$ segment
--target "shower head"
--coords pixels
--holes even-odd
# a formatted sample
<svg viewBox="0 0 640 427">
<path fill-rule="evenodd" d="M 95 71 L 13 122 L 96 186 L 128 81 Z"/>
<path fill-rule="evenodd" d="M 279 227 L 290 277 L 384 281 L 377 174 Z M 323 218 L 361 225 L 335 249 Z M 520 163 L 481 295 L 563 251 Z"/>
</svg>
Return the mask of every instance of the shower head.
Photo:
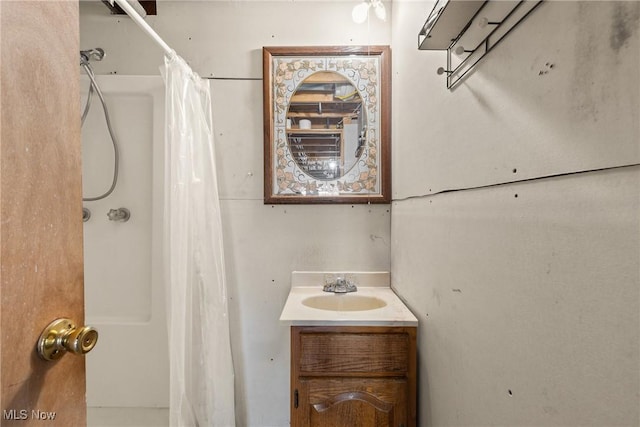
<svg viewBox="0 0 640 427">
<path fill-rule="evenodd" d="M 80 51 L 80 55 L 81 63 L 87 63 L 91 60 L 101 61 L 104 58 L 105 54 L 104 50 L 101 48 L 96 48 L 92 49 Z"/>
</svg>

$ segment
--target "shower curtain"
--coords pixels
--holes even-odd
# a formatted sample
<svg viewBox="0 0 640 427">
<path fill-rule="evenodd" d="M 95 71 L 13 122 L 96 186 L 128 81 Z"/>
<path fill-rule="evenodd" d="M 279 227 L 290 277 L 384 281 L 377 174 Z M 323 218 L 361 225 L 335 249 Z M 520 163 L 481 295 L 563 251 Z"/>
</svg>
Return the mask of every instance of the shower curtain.
<svg viewBox="0 0 640 427">
<path fill-rule="evenodd" d="M 175 54 L 166 58 L 163 71 L 166 87 L 165 186 L 165 263 L 167 282 L 169 348 L 170 362 L 170 426 L 175 427 L 207 427 L 211 426 L 230 427 L 235 426 L 234 395 L 234 377 L 231 353 L 223 252 L 221 218 L 215 164 L 209 83 L 194 73 L 182 58 Z"/>
</svg>

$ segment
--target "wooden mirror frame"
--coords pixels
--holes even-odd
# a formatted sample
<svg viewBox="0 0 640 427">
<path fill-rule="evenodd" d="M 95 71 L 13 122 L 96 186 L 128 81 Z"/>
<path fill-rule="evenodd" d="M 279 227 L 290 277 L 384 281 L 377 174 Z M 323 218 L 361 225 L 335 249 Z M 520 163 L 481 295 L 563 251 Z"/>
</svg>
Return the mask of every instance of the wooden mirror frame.
<svg viewBox="0 0 640 427">
<path fill-rule="evenodd" d="M 391 55 L 389 46 L 331 46 L 327 47 L 263 47 L 264 162 L 264 204 L 323 204 L 391 203 Z M 368 126 L 364 146 L 364 152 L 357 160 L 364 167 L 362 172 L 351 170 L 340 177 L 332 180 L 314 180 L 298 166 L 289 149 L 286 124 L 289 101 L 299 84 L 316 71 L 337 71 L 333 67 L 337 63 L 342 73 L 350 72 L 348 76 L 361 95 L 365 94 L 366 124 L 375 123 L 375 127 Z M 323 193 L 329 195 L 306 194 L 307 190 L 312 193 L 319 188 L 330 188 L 334 191 Z M 354 179 L 346 179 L 347 174 Z"/>
</svg>

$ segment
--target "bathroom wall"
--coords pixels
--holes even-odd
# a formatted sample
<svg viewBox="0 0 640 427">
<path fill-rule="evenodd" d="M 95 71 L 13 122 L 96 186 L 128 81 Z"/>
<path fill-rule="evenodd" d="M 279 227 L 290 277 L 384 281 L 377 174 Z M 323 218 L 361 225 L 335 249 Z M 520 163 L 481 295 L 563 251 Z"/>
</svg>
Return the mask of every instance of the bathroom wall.
<svg viewBox="0 0 640 427">
<path fill-rule="evenodd" d="M 472 74 L 454 90 L 446 90 L 444 75 L 436 75 L 436 68 L 446 65 L 446 53 L 416 50 L 416 36 L 434 3 L 394 1 L 392 36 L 394 59 L 393 137 L 392 276 L 395 287 L 419 318 L 420 426 L 614 426 L 637 426 L 640 422 L 639 408 L 640 176 L 640 2 L 545 2 L 476 66 Z"/>
<path fill-rule="evenodd" d="M 358 25 L 351 22 L 352 2 L 294 2 L 158 1 L 158 16 L 149 16 L 146 21 L 202 76 L 222 78 L 211 81 L 216 144 L 224 234 L 232 336 L 236 381 L 236 394 L 238 426 L 289 426 L 289 331 L 277 321 L 290 287 L 290 273 L 294 270 L 390 270 L 390 205 L 301 206 L 263 205 L 262 64 L 262 46 L 391 44 L 391 21 Z M 104 60 L 93 65 L 96 74 L 137 75 L 158 75 L 163 56 L 161 51 L 129 18 L 109 15 L 108 9 L 99 2 L 80 2 L 81 49 L 101 47 L 108 53 Z M 131 126 L 140 121 L 132 113 Z"/>
</svg>

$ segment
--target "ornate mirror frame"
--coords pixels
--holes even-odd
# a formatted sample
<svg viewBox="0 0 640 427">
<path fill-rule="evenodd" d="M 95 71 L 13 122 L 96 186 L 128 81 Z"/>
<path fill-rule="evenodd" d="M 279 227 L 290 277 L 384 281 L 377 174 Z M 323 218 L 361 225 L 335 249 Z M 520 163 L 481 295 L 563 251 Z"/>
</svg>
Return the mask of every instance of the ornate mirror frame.
<svg viewBox="0 0 640 427">
<path fill-rule="evenodd" d="M 264 204 L 361 203 L 390 203 L 391 195 L 391 62 L 389 46 L 332 46 L 328 47 L 263 47 L 264 158 Z M 291 97 L 306 78 L 320 71 L 328 71 L 339 74 L 347 80 L 356 88 L 361 99 L 364 119 L 355 164 L 340 177 L 329 179 L 316 179 L 303 169 L 293 155 L 289 141 L 291 122 L 287 126 L 287 118 Z"/>
</svg>

